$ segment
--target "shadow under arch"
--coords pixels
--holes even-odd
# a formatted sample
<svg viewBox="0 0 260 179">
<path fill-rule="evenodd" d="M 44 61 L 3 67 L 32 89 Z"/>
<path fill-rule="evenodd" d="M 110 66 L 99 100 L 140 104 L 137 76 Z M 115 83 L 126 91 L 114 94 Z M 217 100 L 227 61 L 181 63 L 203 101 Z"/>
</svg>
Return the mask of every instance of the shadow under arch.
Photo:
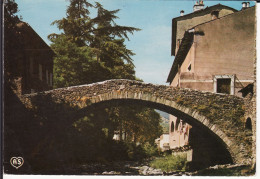
<svg viewBox="0 0 260 179">
<path fill-rule="evenodd" d="M 192 132 L 193 134 L 192 138 L 202 137 L 206 135 L 207 137 L 207 142 L 213 142 L 215 146 L 205 145 L 201 145 L 202 147 L 206 147 L 208 151 L 209 150 L 214 150 L 214 149 L 218 151 L 217 156 L 215 151 L 208 154 L 213 156 L 208 156 L 212 161 L 208 162 L 212 165 L 220 164 L 235 163 L 236 158 L 235 157 L 237 156 L 232 156 L 232 152 L 224 141 L 213 131 L 197 119 L 181 111 L 171 107 L 161 104 L 148 101 L 137 100 L 133 99 L 110 99 L 112 100 L 101 101 L 97 103 L 92 104 L 84 108 L 80 109 L 80 114 L 82 115 L 77 117 L 82 117 L 87 113 L 91 112 L 92 110 L 101 106 L 106 107 L 116 106 L 133 105 L 139 105 L 155 109 L 158 109 L 162 111 L 166 112 L 175 116 L 183 119 L 183 121 L 193 126 Z M 197 155 L 203 152 L 204 151 L 200 151 L 201 147 L 198 147 L 196 143 L 193 142 L 192 145 L 196 147 L 196 148 L 194 152 Z M 196 160 L 195 163 L 200 156 L 195 156 Z M 193 130 L 196 129 L 196 131 Z M 208 166 L 203 166 L 206 167 Z"/>
</svg>

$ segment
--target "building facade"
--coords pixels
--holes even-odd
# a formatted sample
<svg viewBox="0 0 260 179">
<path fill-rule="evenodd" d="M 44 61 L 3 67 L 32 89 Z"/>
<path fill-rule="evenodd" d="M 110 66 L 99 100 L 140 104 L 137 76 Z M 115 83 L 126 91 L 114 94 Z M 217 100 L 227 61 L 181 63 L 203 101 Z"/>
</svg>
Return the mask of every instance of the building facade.
<svg viewBox="0 0 260 179">
<path fill-rule="evenodd" d="M 193 127 L 179 118 L 177 118 L 173 116 L 170 117 L 170 118 L 170 122 L 169 139 L 169 143 L 170 149 L 173 149 L 189 145 L 189 137 L 190 129 Z"/>
<path fill-rule="evenodd" d="M 255 57 L 254 53 L 255 47 L 255 7 L 251 7 L 235 13 L 200 24 L 186 30 L 182 39 L 182 42 L 178 48 L 173 65 L 167 80 L 171 86 L 176 86 L 184 88 L 190 88 L 205 91 L 220 93 L 225 93 L 242 97 L 242 95 L 239 91 L 254 81 L 253 66 L 253 61 Z"/>
<path fill-rule="evenodd" d="M 174 57 L 176 55 L 184 35 L 185 31 L 199 24 L 201 24 L 210 21 L 216 17 L 222 17 L 232 13 L 237 12 L 237 10 L 220 4 L 204 8 L 204 4 L 203 1 L 200 1 L 195 4 L 193 8 L 195 10 L 191 13 L 187 14 L 182 10 L 181 9 L 180 16 L 172 19 L 172 38 L 171 53 Z"/>
<path fill-rule="evenodd" d="M 18 46 L 19 50 L 17 55 L 15 59 L 13 60 L 11 68 L 13 68 L 11 71 L 16 73 L 16 78 L 14 79 L 16 87 L 14 91 L 18 94 L 24 94 L 43 91 L 52 89 L 53 83 L 53 61 L 54 53 L 52 50 L 33 29 L 30 25 L 24 22 L 19 22 L 16 27 L 16 34 Z"/>
<path fill-rule="evenodd" d="M 181 12 L 182 16 L 172 19 L 172 54 L 175 58 L 167 79 L 171 86 L 185 88 L 189 88 L 204 91 L 229 94 L 242 97 L 245 88 L 249 88 L 254 81 L 255 38 L 255 7 L 249 7 L 249 3 L 243 3 L 243 8 L 239 11 L 220 4 L 205 8 L 203 2 L 201 1 L 195 4 L 193 13 L 185 15 Z M 172 150 L 192 144 L 199 147 L 195 142 L 191 142 L 196 138 L 189 136 L 201 136 L 196 134 L 200 131 L 185 123 L 183 119 L 176 118 L 175 116 L 170 115 L 170 130 L 169 134 L 170 146 Z M 206 136 L 204 141 L 208 140 Z"/>
<path fill-rule="evenodd" d="M 160 138 L 156 139 L 155 142 L 158 146 L 159 150 L 163 152 L 168 150 L 170 149 L 169 144 L 169 133 L 165 133 L 161 135 Z"/>
<path fill-rule="evenodd" d="M 177 59 L 185 59 L 186 55 L 183 53 L 190 53 L 186 58 L 195 58 L 193 54 L 194 50 L 189 51 L 189 47 L 192 43 L 192 39 L 187 44 L 184 38 L 188 35 L 185 36 L 186 31 L 191 28 L 200 24 L 215 20 L 216 18 L 220 18 L 238 11 L 234 9 L 220 4 L 209 7 L 204 8 L 204 4 L 203 1 L 198 1 L 193 7 L 193 12 L 185 15 L 183 10 L 181 12 L 181 16 L 172 19 L 172 41 L 171 54 L 176 56 L 167 80 L 171 86 L 183 87 L 179 84 L 184 81 L 179 79 L 180 73 L 184 76 L 184 70 L 182 74 L 180 70 L 188 65 L 188 71 L 194 70 L 194 66 L 192 67 L 189 60 L 182 60 L 186 62 L 179 63 Z M 189 144 L 188 139 L 189 141 L 189 130 L 193 127 L 179 119 L 173 116 L 171 114 L 169 118 L 170 120 L 170 128 L 169 132 L 170 136 L 170 148 L 173 149 L 182 147 Z M 186 47 L 184 50 L 182 50 L 183 46 Z M 184 134 L 184 129 L 187 130 Z M 179 51 L 180 47 L 182 49 Z M 186 87 L 190 86 L 185 86 Z"/>
</svg>

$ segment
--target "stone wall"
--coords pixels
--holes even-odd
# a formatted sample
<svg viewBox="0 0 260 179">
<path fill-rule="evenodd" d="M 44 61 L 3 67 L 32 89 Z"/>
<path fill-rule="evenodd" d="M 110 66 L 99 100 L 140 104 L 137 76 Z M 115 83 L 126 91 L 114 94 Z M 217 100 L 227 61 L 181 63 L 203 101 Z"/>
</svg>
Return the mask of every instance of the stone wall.
<svg viewBox="0 0 260 179">
<path fill-rule="evenodd" d="M 74 108 L 78 116 L 78 111 L 81 111 L 96 103 L 110 103 L 114 102 L 118 103 L 122 102 L 141 103 L 147 106 L 159 109 L 174 115 L 180 117 L 193 126 L 197 126 L 206 131 L 214 136 L 216 140 L 220 140 L 232 156 L 233 162 L 238 163 L 249 163 L 251 158 L 251 143 L 245 138 L 246 134 L 244 131 L 243 123 L 244 119 L 244 100 L 238 97 L 228 95 L 197 91 L 195 90 L 178 88 L 169 86 L 147 84 L 136 81 L 126 80 L 110 80 L 102 82 L 86 85 L 63 88 L 28 95 L 24 95 L 20 98 L 28 109 L 39 115 L 44 115 L 48 114 L 48 118 L 54 115 L 66 115 L 66 110 L 70 108 Z M 53 104 L 52 106 L 48 104 Z"/>
<path fill-rule="evenodd" d="M 189 147 L 191 146 L 185 146 L 183 147 L 177 148 L 172 151 L 172 155 L 177 156 L 185 156 L 188 162 L 191 162 L 192 160 L 192 156 L 193 150 Z"/>
</svg>

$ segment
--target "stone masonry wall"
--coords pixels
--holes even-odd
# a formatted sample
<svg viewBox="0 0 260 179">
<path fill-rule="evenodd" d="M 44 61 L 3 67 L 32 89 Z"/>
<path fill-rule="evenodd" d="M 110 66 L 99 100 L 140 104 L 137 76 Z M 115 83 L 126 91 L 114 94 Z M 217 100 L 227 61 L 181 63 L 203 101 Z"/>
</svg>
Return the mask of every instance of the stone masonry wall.
<svg viewBox="0 0 260 179">
<path fill-rule="evenodd" d="M 217 138 L 221 139 L 232 157 L 235 163 L 249 163 L 251 159 L 251 145 L 250 141 L 247 141 L 243 123 L 244 119 L 244 100 L 241 98 L 229 95 L 198 91 L 190 89 L 185 89 L 168 86 L 147 84 L 136 81 L 126 80 L 111 80 L 102 82 L 86 85 L 63 88 L 28 95 L 24 95 L 20 98 L 27 107 L 27 108 L 39 114 L 43 111 L 46 113 L 57 113 L 57 110 L 66 110 L 66 108 L 53 109 L 56 107 L 48 108 L 48 101 L 50 101 L 57 104 L 77 108 L 78 110 L 86 108 L 90 105 L 104 101 L 117 100 L 130 100 L 145 101 L 158 106 L 158 108 L 165 106 L 173 110 L 166 111 L 176 116 L 189 119 L 191 120 L 188 122 L 193 122 L 206 128 L 217 136 Z"/>
</svg>

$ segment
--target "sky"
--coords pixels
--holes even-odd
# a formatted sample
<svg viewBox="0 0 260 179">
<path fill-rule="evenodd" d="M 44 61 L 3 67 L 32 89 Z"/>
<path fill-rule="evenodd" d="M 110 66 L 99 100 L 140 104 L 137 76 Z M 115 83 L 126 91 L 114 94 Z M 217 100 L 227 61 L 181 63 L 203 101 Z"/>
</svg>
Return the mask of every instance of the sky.
<svg viewBox="0 0 260 179">
<path fill-rule="evenodd" d="M 182 1 L 170 0 L 95 0 L 102 4 L 106 9 L 110 10 L 121 9 L 117 15 L 120 19 L 116 20 L 117 24 L 126 26 L 130 26 L 142 29 L 141 31 L 133 33 L 134 35 L 129 34 L 130 41 L 126 41 L 127 48 L 132 50 L 136 55 L 132 57 L 134 61 L 136 74 L 137 77 L 148 83 L 167 85 L 166 81 L 172 65 L 174 58 L 171 54 L 171 22 L 172 18 L 179 17 L 181 9 L 185 11 L 185 14 L 193 12 L 193 5 L 195 4 L 195 0 L 186 0 Z M 22 16 L 22 20 L 28 23 L 42 38 L 48 45 L 50 42 L 47 38 L 48 35 L 52 33 L 59 33 L 58 27 L 50 25 L 54 20 L 58 20 L 66 16 L 66 9 L 69 4 L 69 0 L 16 0 L 19 10 L 18 14 Z M 242 6 L 242 1 L 212 1 L 204 0 L 205 7 L 210 6 L 220 3 L 234 8 L 240 10 Z M 250 2 L 251 6 L 255 4 L 254 2 Z M 89 0 L 89 2 L 94 2 L 93 0 Z"/>
</svg>

